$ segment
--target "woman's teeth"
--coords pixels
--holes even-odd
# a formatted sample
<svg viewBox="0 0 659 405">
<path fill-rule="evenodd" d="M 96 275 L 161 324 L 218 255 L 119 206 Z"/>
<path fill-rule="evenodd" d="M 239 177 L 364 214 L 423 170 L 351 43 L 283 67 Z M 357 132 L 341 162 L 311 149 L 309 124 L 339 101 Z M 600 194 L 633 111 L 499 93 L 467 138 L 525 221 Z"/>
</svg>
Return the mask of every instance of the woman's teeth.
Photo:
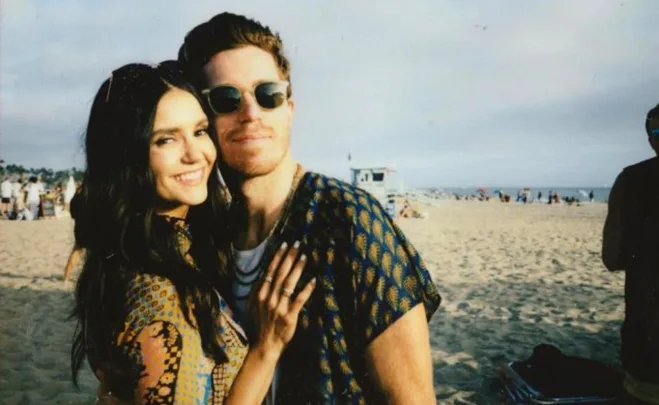
<svg viewBox="0 0 659 405">
<path fill-rule="evenodd" d="M 180 182 L 185 182 L 183 183 L 198 181 L 196 180 L 202 179 L 201 178 L 203 171 L 204 170 L 200 169 L 195 171 L 175 176 L 174 175 L 174 179 Z"/>
</svg>

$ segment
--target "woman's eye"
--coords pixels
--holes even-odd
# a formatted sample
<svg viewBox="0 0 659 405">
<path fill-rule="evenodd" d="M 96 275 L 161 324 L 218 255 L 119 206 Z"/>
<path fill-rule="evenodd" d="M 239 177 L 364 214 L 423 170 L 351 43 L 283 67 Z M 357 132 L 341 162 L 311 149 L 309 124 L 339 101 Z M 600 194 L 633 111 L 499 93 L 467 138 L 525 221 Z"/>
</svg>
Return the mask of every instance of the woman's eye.
<svg viewBox="0 0 659 405">
<path fill-rule="evenodd" d="M 196 136 L 202 136 L 209 135 L 209 133 L 208 128 L 204 128 L 196 131 Z"/>
<path fill-rule="evenodd" d="M 163 137 L 156 140 L 155 143 L 158 146 L 162 146 L 166 144 L 170 143 L 174 141 L 174 138 L 168 137 Z"/>
</svg>

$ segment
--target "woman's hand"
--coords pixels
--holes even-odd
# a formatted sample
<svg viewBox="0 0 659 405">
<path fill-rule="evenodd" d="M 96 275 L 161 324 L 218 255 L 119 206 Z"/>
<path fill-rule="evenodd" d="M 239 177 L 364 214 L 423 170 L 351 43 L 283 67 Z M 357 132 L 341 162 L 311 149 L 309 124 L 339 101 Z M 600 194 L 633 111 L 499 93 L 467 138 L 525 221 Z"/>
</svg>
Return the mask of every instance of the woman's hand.
<svg viewBox="0 0 659 405">
<path fill-rule="evenodd" d="M 251 405 L 262 404 L 270 388 L 277 365 L 284 349 L 294 335 L 300 311 L 310 297 L 315 285 L 315 280 L 310 281 L 299 293 L 293 295 L 306 262 L 306 256 L 299 256 L 299 242 L 287 251 L 285 242 L 278 250 L 260 282 L 250 300 L 250 311 L 258 328 L 255 339 L 232 386 L 225 404 L 230 405 Z"/>
<path fill-rule="evenodd" d="M 299 243 L 296 242 L 289 250 L 285 242 L 275 254 L 258 287 L 252 309 L 258 329 L 255 342 L 251 345 L 250 352 L 255 356 L 252 361 L 249 354 L 232 388 L 228 403 L 232 404 L 261 403 L 272 379 L 275 366 L 287 344 L 291 341 L 296 329 L 299 314 L 303 306 L 309 299 L 315 287 L 315 277 L 298 293 L 292 296 L 306 263 L 306 255 L 299 256 Z M 130 405 L 119 400 L 109 392 L 107 375 L 99 369 L 96 373 L 100 383 L 96 405 Z"/>
<path fill-rule="evenodd" d="M 300 311 L 311 295 L 315 287 L 316 279 L 312 279 L 300 292 L 293 296 L 295 289 L 306 263 L 306 257 L 303 253 L 298 259 L 299 251 L 299 242 L 295 243 L 288 251 L 285 241 L 278 250 L 263 277 L 257 294 L 254 311 L 256 316 L 256 324 L 258 328 L 257 340 L 252 346 L 266 355 L 280 356 L 286 346 L 291 340 L 295 332 Z"/>
</svg>

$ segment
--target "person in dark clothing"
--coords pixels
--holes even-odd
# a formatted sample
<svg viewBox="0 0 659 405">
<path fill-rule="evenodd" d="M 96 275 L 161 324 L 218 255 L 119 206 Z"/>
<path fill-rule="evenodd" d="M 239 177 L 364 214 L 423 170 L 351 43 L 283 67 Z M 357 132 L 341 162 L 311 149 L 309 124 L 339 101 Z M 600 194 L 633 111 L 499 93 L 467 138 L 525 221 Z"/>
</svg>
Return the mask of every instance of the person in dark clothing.
<svg viewBox="0 0 659 405">
<path fill-rule="evenodd" d="M 612 188 L 608 206 L 608 212 L 603 231 L 602 259 L 605 266 L 611 271 L 625 271 L 625 318 L 621 332 L 621 358 L 622 366 L 625 371 L 625 390 L 631 397 L 644 403 L 659 404 L 659 249 L 659 159 L 655 157 L 627 167 L 618 175 Z M 649 111 L 646 120 L 646 130 L 651 147 L 659 156 L 659 104 Z"/>
</svg>

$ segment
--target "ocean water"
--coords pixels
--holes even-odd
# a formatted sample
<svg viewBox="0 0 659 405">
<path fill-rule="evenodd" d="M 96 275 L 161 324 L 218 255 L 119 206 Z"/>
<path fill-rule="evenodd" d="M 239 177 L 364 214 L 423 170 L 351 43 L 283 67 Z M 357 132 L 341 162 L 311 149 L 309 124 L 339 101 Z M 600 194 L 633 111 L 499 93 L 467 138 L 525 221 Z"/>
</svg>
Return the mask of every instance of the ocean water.
<svg viewBox="0 0 659 405">
<path fill-rule="evenodd" d="M 542 187 L 534 188 L 530 187 L 532 198 L 537 199 L 538 192 L 542 192 L 542 199 L 546 200 L 550 190 L 559 193 L 561 197 L 575 197 L 584 202 L 588 201 L 588 193 L 592 190 L 594 193 L 594 200 L 597 202 L 607 202 L 608 200 L 611 188 L 595 187 L 570 188 L 560 187 L 551 188 L 547 187 Z M 439 187 L 433 189 L 448 193 L 452 193 L 464 196 L 478 194 L 478 188 L 467 188 L 449 187 L 445 188 Z M 503 191 L 506 194 L 511 196 L 511 203 L 516 200 L 518 191 L 523 188 L 501 187 L 484 187 L 490 196 L 494 196 L 497 190 Z"/>
</svg>

